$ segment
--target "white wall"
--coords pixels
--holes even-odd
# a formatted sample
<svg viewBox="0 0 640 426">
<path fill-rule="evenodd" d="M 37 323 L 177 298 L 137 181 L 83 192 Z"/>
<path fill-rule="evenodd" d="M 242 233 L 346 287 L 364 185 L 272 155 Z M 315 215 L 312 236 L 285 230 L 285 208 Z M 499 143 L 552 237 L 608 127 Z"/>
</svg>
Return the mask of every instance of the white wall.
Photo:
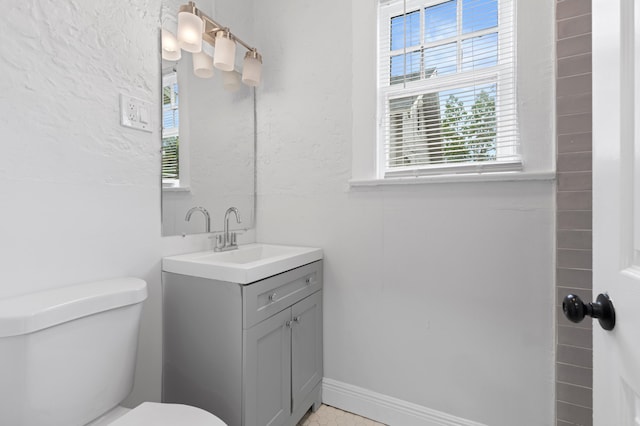
<svg viewBox="0 0 640 426">
<path fill-rule="evenodd" d="M 0 67 L 3 71 L 0 86 L 0 121 L 4 139 L 0 176 L 1 234 L 0 255 L 4 278 L 0 284 L 0 298 L 75 283 L 124 276 L 135 276 L 148 280 L 150 293 L 143 319 L 140 356 L 146 361 L 138 363 L 135 398 L 159 399 L 160 386 L 160 223 L 159 150 L 157 135 L 124 128 L 119 125 L 118 96 L 123 92 L 152 102 L 158 98 L 159 64 L 157 52 L 159 0 L 134 0 L 120 3 L 93 1 L 83 3 L 33 0 L 11 4 L 0 17 Z"/>
<path fill-rule="evenodd" d="M 0 84 L 0 125 L 5 140 L 2 151 L 4 160 L 0 164 L 0 238 L 0 254 L 3 276 L 0 286 L 0 298 L 71 284 L 123 276 L 136 276 L 148 281 L 150 294 L 143 312 L 135 387 L 126 404 L 131 406 L 146 400 L 159 401 L 161 388 L 161 256 L 208 249 L 212 246 L 206 235 L 162 238 L 160 218 L 160 132 L 146 133 L 119 126 L 119 94 L 124 93 L 155 103 L 155 117 L 159 118 L 160 80 L 159 37 L 161 0 L 64 2 L 27 0 L 8 7 L 0 17 L 0 68 L 3 72 Z M 253 241 L 254 234 L 253 230 L 240 237 L 240 243 Z M 235 24 L 245 26 L 252 20 L 242 15 Z M 234 15 L 229 6 L 224 18 Z"/>
<path fill-rule="evenodd" d="M 371 54 L 352 48 L 352 22 L 366 18 L 337 0 L 320 2 L 279 0 L 256 3 L 257 35 L 265 59 L 264 82 L 258 93 L 258 241 L 317 246 L 325 249 L 325 378 L 490 426 L 536 426 L 553 424 L 553 184 L 549 181 L 454 183 L 350 190 L 352 144 L 365 142 L 352 140 L 354 116 L 375 113 L 375 106 L 352 94 L 354 65 Z M 339 402 L 349 409 L 358 409 L 348 398 Z M 539 123 L 539 128 L 552 130 L 552 121 Z M 551 141 L 543 139 L 540 146 L 553 146 Z M 542 87 L 540 93 L 552 93 L 551 87 Z"/>
<path fill-rule="evenodd" d="M 8 7 L 0 17 L 0 69 L 0 125 L 5 140 L 0 168 L 0 238 L 0 257 L 4 276 L 0 284 L 0 298 L 71 284 L 123 276 L 136 276 L 148 281 L 150 294 L 143 312 L 135 387 L 126 404 L 130 406 L 146 400 L 159 401 L 161 388 L 161 256 L 211 249 L 213 243 L 204 235 L 162 238 L 160 218 L 160 132 L 146 133 L 119 126 L 119 93 L 127 94 L 155 103 L 155 117 L 160 117 L 160 69 L 159 50 L 160 0 L 64 2 L 27 0 Z M 253 18 L 236 12 L 231 1 L 227 7 L 220 1 L 218 18 L 233 28 L 249 28 Z M 240 243 L 254 241 L 254 231 L 240 236 Z"/>
<path fill-rule="evenodd" d="M 351 97 L 351 59 L 360 53 L 350 50 L 352 11 L 338 0 L 321 2 L 278 0 L 255 3 L 257 45 L 265 55 L 265 83 L 259 94 L 259 239 L 266 241 L 320 246 L 326 250 L 325 333 L 326 377 L 466 418 L 494 425 L 540 425 L 552 422 L 552 184 L 542 182 L 435 185 L 374 190 L 350 190 L 352 113 L 363 106 Z M 160 399 L 160 256 L 209 248 L 206 236 L 160 238 L 159 135 L 122 128 L 118 123 L 118 93 L 126 93 L 155 102 L 159 99 L 158 0 L 133 0 L 115 4 L 95 1 L 78 3 L 28 0 L 10 7 L 0 17 L 0 66 L 3 72 L 0 94 L 0 121 L 4 136 L 0 194 L 3 280 L 0 284 L 0 298 L 80 282 L 130 275 L 146 279 L 151 287 L 143 319 L 136 385 L 128 404 Z"/>
</svg>

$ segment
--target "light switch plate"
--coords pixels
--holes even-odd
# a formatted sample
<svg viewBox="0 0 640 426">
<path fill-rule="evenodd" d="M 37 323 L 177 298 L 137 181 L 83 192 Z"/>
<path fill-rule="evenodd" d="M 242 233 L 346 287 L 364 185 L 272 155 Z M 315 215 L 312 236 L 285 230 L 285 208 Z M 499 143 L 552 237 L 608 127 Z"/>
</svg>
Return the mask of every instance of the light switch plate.
<svg viewBox="0 0 640 426">
<path fill-rule="evenodd" d="M 148 132 L 152 132 L 151 114 L 150 113 L 152 105 L 151 103 L 143 100 L 126 95 L 120 93 L 120 124 L 123 126 L 132 128 Z"/>
</svg>

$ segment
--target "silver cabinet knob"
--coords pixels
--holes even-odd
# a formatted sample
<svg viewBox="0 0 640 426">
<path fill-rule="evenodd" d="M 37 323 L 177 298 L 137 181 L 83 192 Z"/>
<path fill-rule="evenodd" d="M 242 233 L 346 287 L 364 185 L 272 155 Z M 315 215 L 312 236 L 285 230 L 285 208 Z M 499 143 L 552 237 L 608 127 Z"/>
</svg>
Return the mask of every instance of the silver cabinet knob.
<svg viewBox="0 0 640 426">
<path fill-rule="evenodd" d="M 277 299 L 277 293 L 275 292 L 271 294 L 268 297 L 269 301 L 271 302 L 275 302 Z"/>
<path fill-rule="evenodd" d="M 301 322 L 301 317 L 299 316 L 295 316 L 293 319 L 294 322 L 298 324 Z"/>
<path fill-rule="evenodd" d="M 311 277 L 307 277 L 305 281 L 306 284 L 309 285 L 312 283 L 312 279 Z"/>
</svg>

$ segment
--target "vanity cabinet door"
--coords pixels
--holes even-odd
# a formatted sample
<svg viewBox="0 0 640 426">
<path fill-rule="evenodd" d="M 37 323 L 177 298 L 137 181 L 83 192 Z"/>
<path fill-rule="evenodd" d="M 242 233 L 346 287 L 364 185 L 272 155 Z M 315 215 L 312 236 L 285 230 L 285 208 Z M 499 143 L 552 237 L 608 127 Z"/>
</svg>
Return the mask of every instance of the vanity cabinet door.
<svg viewBox="0 0 640 426">
<path fill-rule="evenodd" d="M 317 292 L 291 307 L 292 313 L 291 341 L 292 345 L 291 367 L 292 373 L 292 412 L 296 412 L 305 399 L 322 378 L 323 372 L 322 327 L 322 292 Z"/>
<path fill-rule="evenodd" d="M 244 411 L 243 426 L 282 426 L 289 420 L 291 400 L 291 322 L 291 309 L 287 309 L 244 331 Z"/>
</svg>

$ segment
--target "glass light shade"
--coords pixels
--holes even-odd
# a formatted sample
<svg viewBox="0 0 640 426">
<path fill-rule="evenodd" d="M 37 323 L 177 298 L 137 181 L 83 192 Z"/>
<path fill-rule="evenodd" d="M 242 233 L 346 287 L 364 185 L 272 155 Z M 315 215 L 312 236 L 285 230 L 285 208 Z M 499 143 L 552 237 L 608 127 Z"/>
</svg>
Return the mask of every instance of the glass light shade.
<svg viewBox="0 0 640 426">
<path fill-rule="evenodd" d="M 174 34 L 167 30 L 162 29 L 162 36 L 161 40 L 162 46 L 162 59 L 170 61 L 178 61 L 181 57 L 181 51 L 178 45 L 178 42 Z"/>
<path fill-rule="evenodd" d="M 239 90 L 241 86 L 241 82 L 239 73 L 235 71 L 230 71 L 226 72 L 223 72 L 223 85 L 225 90 L 232 92 Z"/>
<path fill-rule="evenodd" d="M 246 55 L 244 61 L 242 79 L 243 83 L 249 86 L 259 86 L 261 79 L 261 73 L 262 63 L 261 56 L 256 52 L 249 51 Z"/>
<path fill-rule="evenodd" d="M 229 33 L 225 31 L 219 31 L 216 35 L 214 59 L 214 66 L 223 71 L 232 71 L 234 68 L 235 62 L 236 42 L 231 38 Z"/>
<path fill-rule="evenodd" d="M 196 15 L 187 11 L 183 11 L 178 14 L 178 24 L 177 39 L 181 48 L 186 51 L 194 53 L 202 51 L 202 34 L 204 30 L 204 21 Z"/>
<path fill-rule="evenodd" d="M 203 51 L 200 52 L 194 53 L 193 52 L 192 57 L 194 74 L 198 77 L 203 78 L 209 78 L 213 77 L 214 73 L 213 64 L 213 58 L 209 55 Z"/>
</svg>

